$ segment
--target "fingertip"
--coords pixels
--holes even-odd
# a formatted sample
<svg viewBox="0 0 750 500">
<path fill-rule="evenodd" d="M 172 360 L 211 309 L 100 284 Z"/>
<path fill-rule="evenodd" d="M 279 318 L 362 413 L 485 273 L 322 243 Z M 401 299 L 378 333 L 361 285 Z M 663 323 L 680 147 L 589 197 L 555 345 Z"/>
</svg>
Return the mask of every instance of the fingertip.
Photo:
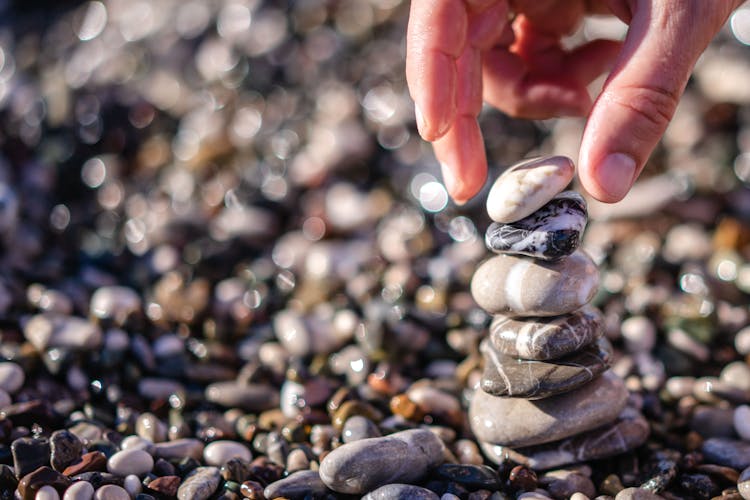
<svg viewBox="0 0 750 500">
<path fill-rule="evenodd" d="M 583 158 L 579 160 L 579 178 L 584 189 L 597 200 L 607 203 L 615 203 L 621 201 L 627 194 L 634 182 L 638 168 L 635 160 L 627 154 L 617 152 L 608 154 L 599 161 L 590 162 Z"/>
</svg>

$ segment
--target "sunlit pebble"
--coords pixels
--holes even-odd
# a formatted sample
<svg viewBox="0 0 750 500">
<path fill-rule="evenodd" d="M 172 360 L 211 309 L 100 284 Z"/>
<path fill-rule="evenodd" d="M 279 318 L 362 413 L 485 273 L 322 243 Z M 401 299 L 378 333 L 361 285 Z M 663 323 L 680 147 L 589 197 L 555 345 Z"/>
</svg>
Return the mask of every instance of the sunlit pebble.
<svg viewBox="0 0 750 500">
<path fill-rule="evenodd" d="M 419 199 L 420 194 L 422 186 L 428 183 L 436 181 L 436 178 L 432 175 L 424 172 L 420 172 L 415 175 L 412 179 L 410 185 L 410 192 L 414 198 Z"/>
<path fill-rule="evenodd" d="M 448 195 L 444 186 L 440 182 L 435 181 L 424 184 L 420 189 L 419 194 L 419 200 L 422 207 L 429 212 L 438 212 L 443 210 L 447 206 L 448 200 Z"/>
<path fill-rule="evenodd" d="M 708 293 L 708 288 L 702 276 L 694 273 L 684 273 L 680 278 L 679 283 L 682 290 L 687 293 L 702 295 Z"/>
<path fill-rule="evenodd" d="M 470 240 L 477 236 L 477 230 L 472 220 L 464 216 L 458 216 L 451 220 L 450 225 L 449 234 L 455 241 L 462 242 Z"/>
<path fill-rule="evenodd" d="M 53 228 L 58 231 L 64 231 L 67 227 L 70 222 L 70 218 L 71 218 L 69 210 L 66 205 L 61 204 L 57 204 L 52 210 L 50 216 L 50 223 Z"/>
<path fill-rule="evenodd" d="M 91 188 L 97 188 L 102 185 L 106 178 L 106 166 L 100 157 L 95 157 L 86 161 L 82 167 L 81 172 L 81 177 L 85 185 Z"/>
<path fill-rule="evenodd" d="M 107 10 L 103 3 L 96 1 L 92 1 L 87 4 L 85 14 L 82 22 L 77 32 L 78 38 L 82 41 L 87 41 L 96 38 L 103 30 L 107 22 Z"/>
<path fill-rule="evenodd" d="M 321 218 L 317 217 L 309 217 L 303 222 L 302 229 L 303 233 L 307 239 L 313 241 L 317 241 L 321 239 L 325 234 L 326 229 L 325 223 Z"/>
<path fill-rule="evenodd" d="M 362 105 L 368 117 L 377 122 L 385 122 L 389 119 L 394 116 L 398 102 L 398 98 L 389 84 L 383 84 L 368 91 L 362 101 Z"/>
<path fill-rule="evenodd" d="M 245 33 L 250 27 L 252 18 L 250 10 L 247 6 L 237 3 L 229 3 L 222 8 L 217 19 L 217 30 L 220 36 L 227 38 L 232 38 Z"/>
<path fill-rule="evenodd" d="M 204 32 L 210 21 L 211 15 L 209 8 L 203 0 L 196 0 L 198 1 L 187 2 L 181 5 L 178 9 L 176 17 L 175 26 L 177 31 L 183 38 L 190 39 L 198 36 Z"/>
<path fill-rule="evenodd" d="M 731 16 L 730 23 L 731 30 L 736 39 L 740 42 L 746 45 L 750 45 L 750 8 L 740 8 Z"/>
</svg>

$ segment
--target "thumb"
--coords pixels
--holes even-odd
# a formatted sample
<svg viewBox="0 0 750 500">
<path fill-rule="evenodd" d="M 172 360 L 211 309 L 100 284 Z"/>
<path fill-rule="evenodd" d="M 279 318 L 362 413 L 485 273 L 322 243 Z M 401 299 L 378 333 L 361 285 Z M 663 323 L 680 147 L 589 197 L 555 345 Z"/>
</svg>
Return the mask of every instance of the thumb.
<svg viewBox="0 0 750 500">
<path fill-rule="evenodd" d="M 600 201 L 613 202 L 621 200 L 629 190 L 671 120 L 696 60 L 731 12 L 731 8 L 718 9 L 716 4 L 729 2 L 717 2 L 666 0 L 648 1 L 634 1 L 634 11 L 628 34 L 615 66 L 591 112 L 583 135 L 579 161 L 579 177 L 585 190 Z"/>
</svg>

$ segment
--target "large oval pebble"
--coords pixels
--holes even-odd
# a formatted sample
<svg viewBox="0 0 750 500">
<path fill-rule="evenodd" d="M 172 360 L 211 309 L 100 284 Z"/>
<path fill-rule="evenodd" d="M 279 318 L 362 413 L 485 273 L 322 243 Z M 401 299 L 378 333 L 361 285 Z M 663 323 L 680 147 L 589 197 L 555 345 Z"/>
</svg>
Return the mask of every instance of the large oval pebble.
<svg viewBox="0 0 750 500">
<path fill-rule="evenodd" d="M 555 316 L 569 313 L 585 305 L 592 299 L 598 288 L 599 274 L 596 266 L 592 260 L 585 252 L 578 250 L 566 258 L 555 262 L 547 262 L 511 255 L 497 255 L 482 263 L 475 272 L 471 282 L 471 293 L 478 305 L 491 314 L 502 314 L 513 317 L 526 316 Z"/>
<path fill-rule="evenodd" d="M 544 260 L 557 260 L 570 254 L 578 248 L 587 220 L 586 202 L 580 194 L 572 191 L 566 191 L 559 194 L 537 211 L 518 221 L 510 223 L 494 223 L 489 226 L 485 235 L 485 243 L 490 250 L 496 253 L 518 254 Z"/>
<path fill-rule="evenodd" d="M 91 483 L 84 481 L 80 481 L 74 483 L 66 489 L 62 500 L 90 500 L 93 498 L 95 491 Z"/>
<path fill-rule="evenodd" d="M 227 440 L 218 440 L 206 445 L 203 453 L 205 462 L 209 465 L 222 466 L 228 461 L 233 458 L 240 458 L 249 462 L 252 458 L 250 450 L 243 444 L 235 441 Z"/>
<path fill-rule="evenodd" d="M 426 429 L 412 429 L 381 437 L 365 439 L 345 444 L 335 449 L 324 458 L 320 465 L 320 477 L 329 488 L 339 493 L 359 494 L 371 491 L 386 484 L 395 483 L 412 483 L 418 481 L 432 468 L 443 462 L 444 445 L 436 435 Z"/>
<path fill-rule="evenodd" d="M 574 174 L 574 164 L 569 158 L 560 156 L 548 156 L 528 160 L 514 165 L 505 170 L 496 180 L 490 190 L 487 200 L 487 211 L 491 219 L 497 222 L 506 223 L 517 221 L 531 214 L 543 206 L 570 183 Z"/>
<path fill-rule="evenodd" d="M 521 320 L 502 315 L 495 315 L 489 328 L 490 340 L 497 349 L 507 355 L 532 360 L 545 360 L 556 359 L 577 351 L 597 340 L 603 333 L 604 318 L 599 310 L 590 306 L 586 306 L 569 314 L 555 317 L 525 318 Z"/>
<path fill-rule="evenodd" d="M 293 473 L 277 481 L 270 483 L 265 489 L 263 493 L 265 498 L 287 498 L 291 499 L 300 498 L 321 498 L 326 496 L 330 491 L 321 480 L 317 471 L 309 470 L 305 470 Z"/>
<path fill-rule="evenodd" d="M 597 343 L 562 358 L 548 361 L 528 360 L 508 356 L 500 352 L 488 341 L 483 341 L 479 347 L 485 359 L 485 366 L 480 385 L 482 390 L 495 396 L 505 396 L 529 399 L 540 399 L 571 391 L 597 377 L 609 368 L 612 352 L 612 348 L 607 339 L 601 338 Z"/>
<path fill-rule="evenodd" d="M 362 500 L 439 500 L 440 498 L 437 494 L 430 490 L 419 486 L 404 484 L 388 484 L 373 491 L 362 497 Z"/>
<path fill-rule="evenodd" d="M 107 468 L 109 472 L 120 476 L 126 476 L 132 474 L 138 476 L 142 476 L 150 472 L 153 467 L 154 463 L 152 456 L 147 452 L 141 449 L 127 449 L 116 453 L 110 457 L 107 464 Z"/>
<path fill-rule="evenodd" d="M 615 422 L 558 441 L 514 450 L 503 446 L 486 443 L 480 443 L 487 457 L 492 461 L 499 464 L 505 462 L 509 459 L 519 463 L 523 463 L 536 470 L 545 470 L 622 454 L 634 449 L 645 442 L 649 433 L 649 425 L 645 418 L 637 410 L 628 407 L 623 410 Z"/>
<path fill-rule="evenodd" d="M 535 401 L 516 398 L 503 398 L 490 395 L 480 390 L 474 392 L 469 410 L 469 417 L 472 430 L 480 441 L 512 447 L 529 446 L 559 440 L 603 425 L 615 420 L 626 404 L 628 392 L 620 378 L 609 371 L 590 383 L 570 392 Z"/>
</svg>

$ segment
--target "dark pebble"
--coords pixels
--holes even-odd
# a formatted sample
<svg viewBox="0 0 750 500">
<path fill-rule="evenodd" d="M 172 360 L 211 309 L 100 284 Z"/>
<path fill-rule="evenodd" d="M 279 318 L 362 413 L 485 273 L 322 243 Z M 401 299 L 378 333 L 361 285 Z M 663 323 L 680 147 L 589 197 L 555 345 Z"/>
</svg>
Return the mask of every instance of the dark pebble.
<svg viewBox="0 0 750 500">
<path fill-rule="evenodd" d="M 92 484 L 95 489 L 105 485 L 111 485 L 122 486 L 123 484 L 124 478 L 107 472 L 85 472 L 80 474 L 70 477 L 71 480 L 76 481 L 86 481 Z"/>
<path fill-rule="evenodd" d="M 155 459 L 154 465 L 151 472 L 157 476 L 170 476 L 177 475 L 177 469 L 173 464 L 162 458 Z"/>
<path fill-rule="evenodd" d="M 707 474 L 688 474 L 682 473 L 679 478 L 679 485 L 686 494 L 694 498 L 703 499 L 709 499 L 716 495 L 720 492 L 720 489 L 716 483 Z"/>
<path fill-rule="evenodd" d="M 103 472 L 107 470 L 107 457 L 102 453 L 98 451 L 94 451 L 83 454 L 78 461 L 70 465 L 63 470 L 63 474 L 70 477 L 89 472 Z"/>
<path fill-rule="evenodd" d="M 243 497 L 252 500 L 265 500 L 266 497 L 263 495 L 264 490 L 263 486 L 259 483 L 255 481 L 246 481 L 241 484 L 240 491 Z"/>
<path fill-rule="evenodd" d="M 16 489 L 19 480 L 15 477 L 14 470 L 12 467 L 6 464 L 0 464 L 0 491 L 12 491 Z"/>
<path fill-rule="evenodd" d="M 51 465 L 54 470 L 61 472 L 81 457 L 83 445 L 79 438 L 66 429 L 53 432 L 50 438 L 51 458 Z"/>
<path fill-rule="evenodd" d="M 727 466 L 738 470 L 742 470 L 750 466 L 750 443 L 733 439 L 723 438 L 711 438 L 704 442 L 701 450 L 705 458 L 705 462 L 712 462 L 721 465 Z"/>
<path fill-rule="evenodd" d="M 222 466 L 220 470 L 222 478 L 227 481 L 233 481 L 241 483 L 250 477 L 252 466 L 250 462 L 241 458 L 236 457 L 229 460 Z"/>
<path fill-rule="evenodd" d="M 532 491 L 536 489 L 538 479 L 536 473 L 531 469 L 523 465 L 517 465 L 510 471 L 509 478 L 509 483 L 513 489 L 524 491 Z"/>
<path fill-rule="evenodd" d="M 13 441 L 11 445 L 11 450 L 16 477 L 20 478 L 42 466 L 49 465 L 50 451 L 50 446 L 49 441 L 45 438 L 36 438 L 22 437 Z"/>
<path fill-rule="evenodd" d="M 155 479 L 148 483 L 146 489 L 157 494 L 169 497 L 174 497 L 177 493 L 179 487 L 181 483 L 181 477 L 172 475 L 170 476 L 163 476 Z"/>
<path fill-rule="evenodd" d="M 71 480 L 49 467 L 44 466 L 38 468 L 32 472 L 25 475 L 21 479 L 18 484 L 18 492 L 23 500 L 34 500 L 38 490 L 44 486 L 49 485 L 56 489 L 61 495 L 67 487 L 71 484 Z"/>
<path fill-rule="evenodd" d="M 490 467 L 482 465 L 458 464 L 442 464 L 434 470 L 434 475 L 460 484 L 466 487 L 470 490 L 477 489 L 486 489 L 495 490 L 500 488 L 502 483 L 497 473 Z"/>
</svg>

